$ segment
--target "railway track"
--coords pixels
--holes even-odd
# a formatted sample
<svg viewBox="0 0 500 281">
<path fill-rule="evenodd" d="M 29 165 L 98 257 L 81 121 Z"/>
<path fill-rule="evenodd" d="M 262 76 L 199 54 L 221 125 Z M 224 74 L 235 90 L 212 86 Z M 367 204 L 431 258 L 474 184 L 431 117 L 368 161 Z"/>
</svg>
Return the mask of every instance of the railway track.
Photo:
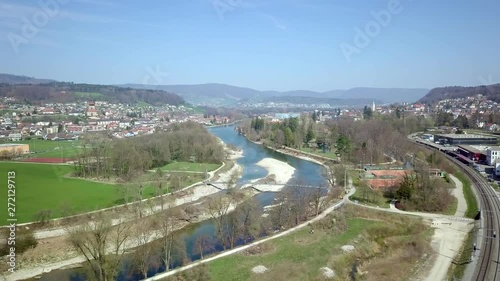
<svg viewBox="0 0 500 281">
<path fill-rule="evenodd" d="M 480 175 L 469 166 L 457 159 L 446 153 L 442 152 L 445 156 L 453 162 L 471 179 L 471 183 L 475 186 L 480 199 L 479 206 L 484 223 L 482 226 L 482 242 L 479 251 L 478 262 L 471 280 L 478 281 L 500 281 L 500 256 L 499 237 L 500 231 L 499 227 L 500 221 L 500 199 L 485 178 Z M 422 145 L 427 145 L 424 143 L 418 143 Z"/>
<path fill-rule="evenodd" d="M 481 215 L 484 219 L 483 232 L 483 239 L 480 251 L 478 263 L 473 279 L 478 281 L 489 280 L 493 281 L 500 279 L 499 268 L 500 252 L 498 247 L 499 239 L 494 234 L 499 232 L 499 222 L 500 204 L 496 194 L 485 179 L 468 166 L 456 159 L 448 156 L 451 159 L 458 165 L 471 180 L 473 184 L 476 188 L 480 198 L 480 205 Z"/>
</svg>

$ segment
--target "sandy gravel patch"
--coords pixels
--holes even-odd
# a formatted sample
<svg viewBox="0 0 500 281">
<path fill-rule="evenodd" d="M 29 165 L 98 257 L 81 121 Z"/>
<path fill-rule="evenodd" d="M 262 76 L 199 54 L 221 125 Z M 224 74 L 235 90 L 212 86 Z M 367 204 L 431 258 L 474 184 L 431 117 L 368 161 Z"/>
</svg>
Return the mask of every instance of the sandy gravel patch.
<svg viewBox="0 0 500 281">
<path fill-rule="evenodd" d="M 334 278 L 336 274 L 335 275 L 335 271 L 327 267 L 323 267 L 320 269 L 322 272 L 324 277 L 327 278 Z"/>
<path fill-rule="evenodd" d="M 253 268 L 252 267 L 252 272 L 254 273 L 261 274 L 267 271 L 268 270 L 265 266 L 261 265 L 259 265 L 257 266 Z"/>
<path fill-rule="evenodd" d="M 345 245 L 341 247 L 342 250 L 346 252 L 350 252 L 354 251 L 355 247 L 354 249 L 354 246 L 350 245 Z"/>
<path fill-rule="evenodd" d="M 455 221 L 440 219 L 433 219 L 431 226 L 435 229 L 431 244 L 436 253 L 438 253 L 432 267 L 428 272 L 428 275 L 421 279 L 427 281 L 442 280 L 446 279 L 448 269 L 452 262 L 459 252 L 466 235 L 474 225 L 466 221 Z"/>
<path fill-rule="evenodd" d="M 276 182 L 276 184 L 286 184 L 292 177 L 296 169 L 288 164 L 288 163 L 271 158 L 265 158 L 255 164 L 264 168 L 268 171 L 268 176 L 273 175 Z"/>
</svg>

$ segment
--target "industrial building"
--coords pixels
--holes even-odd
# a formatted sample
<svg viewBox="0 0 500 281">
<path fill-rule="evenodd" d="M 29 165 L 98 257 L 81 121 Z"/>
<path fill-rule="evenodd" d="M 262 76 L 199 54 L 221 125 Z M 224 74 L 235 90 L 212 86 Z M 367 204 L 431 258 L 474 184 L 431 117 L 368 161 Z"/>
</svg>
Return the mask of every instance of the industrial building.
<svg viewBox="0 0 500 281">
<path fill-rule="evenodd" d="M 460 145 L 459 145 L 457 149 L 457 152 L 462 155 L 474 161 L 482 163 L 486 163 L 487 159 L 487 155 L 486 154 L 488 147 L 484 146 L 461 145 Z"/>
<path fill-rule="evenodd" d="M 29 153 L 29 145 L 27 144 L 18 144 L 9 143 L 5 144 L 0 144 L 0 154 L 12 154 L 16 155 L 25 154 Z"/>
<path fill-rule="evenodd" d="M 442 144 L 448 144 L 453 146 L 464 145 L 497 145 L 497 139 L 496 137 L 480 135 L 472 134 L 436 134 L 434 137 L 435 142 L 438 142 Z"/>
</svg>

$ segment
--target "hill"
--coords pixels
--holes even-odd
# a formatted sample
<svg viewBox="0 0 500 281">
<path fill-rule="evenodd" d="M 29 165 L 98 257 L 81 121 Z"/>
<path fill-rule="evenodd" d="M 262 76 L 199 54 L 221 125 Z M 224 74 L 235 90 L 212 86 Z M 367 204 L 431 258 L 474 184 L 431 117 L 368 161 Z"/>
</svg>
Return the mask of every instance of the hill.
<svg viewBox="0 0 500 281">
<path fill-rule="evenodd" d="M 427 95 L 418 100 L 419 103 L 434 104 L 442 100 L 446 99 L 463 98 L 480 94 L 484 96 L 488 99 L 493 101 L 500 102 L 500 84 L 494 84 L 487 86 L 463 87 L 459 86 L 445 87 L 441 87 L 432 89 Z"/>
<path fill-rule="evenodd" d="M 378 103 L 413 102 L 420 98 L 429 91 L 425 89 L 382 88 L 354 88 L 347 90 L 336 90 L 324 92 L 318 92 L 305 90 L 283 91 L 261 91 L 249 88 L 235 86 L 223 84 L 210 83 L 208 84 L 180 85 L 156 85 L 124 84 L 123 87 L 159 89 L 164 90 L 178 94 L 187 100 L 187 101 L 196 105 L 234 105 L 243 100 L 247 102 L 252 100 L 256 101 L 263 98 L 276 97 L 302 97 L 347 99 L 347 103 L 354 100 L 356 105 L 360 99 L 371 101 L 378 101 Z"/>
<path fill-rule="evenodd" d="M 55 82 L 55 80 L 45 79 L 38 79 L 31 77 L 23 76 L 8 74 L 4 74 L 0 73 L 0 84 L 9 84 L 13 85 L 18 84 L 42 84 L 46 83 Z"/>
<path fill-rule="evenodd" d="M 185 103 L 184 99 L 175 94 L 159 90 L 139 89 L 125 88 L 105 85 L 83 84 L 78 84 L 62 82 L 54 82 L 45 84 L 19 84 L 15 85 L 7 84 L 0 84 L 0 97 L 14 97 L 19 100 L 25 100 L 31 103 L 60 103 L 91 100 L 99 100 L 117 103 L 123 103 L 132 104 L 142 102 L 154 105 L 165 104 L 179 105 Z"/>
</svg>

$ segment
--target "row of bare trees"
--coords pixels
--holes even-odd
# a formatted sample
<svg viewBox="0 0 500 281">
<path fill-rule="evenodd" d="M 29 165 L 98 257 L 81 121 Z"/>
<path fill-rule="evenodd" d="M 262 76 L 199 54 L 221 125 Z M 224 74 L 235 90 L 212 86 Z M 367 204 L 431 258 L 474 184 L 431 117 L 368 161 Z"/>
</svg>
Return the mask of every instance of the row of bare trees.
<svg viewBox="0 0 500 281">
<path fill-rule="evenodd" d="M 199 124 L 188 122 L 186 123 L 172 125 L 169 131 L 157 132 L 151 135 L 115 140 L 106 135 L 98 134 L 85 137 L 82 146 L 82 150 L 75 163 L 76 174 L 83 177 L 102 178 L 107 178 L 114 176 L 129 180 L 139 175 L 147 170 L 163 166 L 173 161 L 178 161 L 208 163 L 220 163 L 225 157 L 224 151 L 218 140 Z"/>
<path fill-rule="evenodd" d="M 178 234 L 176 230 L 188 211 L 186 208 L 169 208 L 152 217 L 142 218 L 132 209 L 132 216 L 136 215 L 136 220 L 128 222 L 113 220 L 109 214 L 101 213 L 90 215 L 79 225 L 68 228 L 68 239 L 75 251 L 85 257 L 87 273 L 90 280 L 105 281 L 115 280 L 121 268 L 125 267 L 130 268 L 130 273 L 139 272 L 142 277 L 146 278 L 150 269 L 163 267 L 168 270 L 179 264 L 183 264 L 189 261 L 183 236 Z M 335 188 L 329 191 L 323 188 L 305 188 L 296 186 L 287 188 L 278 196 L 276 203 L 267 216 L 263 216 L 263 209 L 256 198 L 246 199 L 237 191 L 232 191 L 225 195 L 212 197 L 206 200 L 206 213 L 212 218 L 215 228 L 215 235 L 205 234 L 198 236 L 194 245 L 194 253 L 204 259 L 204 254 L 213 252 L 218 249 L 227 249 L 232 248 L 239 244 L 244 244 L 279 230 L 295 226 L 313 216 L 318 215 L 331 200 L 339 195 L 340 189 Z"/>
</svg>

